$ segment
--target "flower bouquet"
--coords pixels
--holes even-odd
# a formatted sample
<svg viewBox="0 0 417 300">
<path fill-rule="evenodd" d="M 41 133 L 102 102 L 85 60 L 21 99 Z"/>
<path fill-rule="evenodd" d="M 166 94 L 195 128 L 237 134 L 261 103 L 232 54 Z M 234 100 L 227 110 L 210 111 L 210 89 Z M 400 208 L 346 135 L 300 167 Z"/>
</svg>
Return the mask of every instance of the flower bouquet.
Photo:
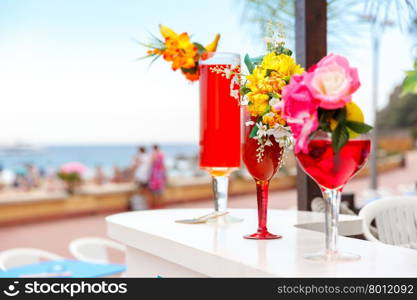
<svg viewBox="0 0 417 300">
<path fill-rule="evenodd" d="M 179 69 L 186 78 L 191 81 L 197 81 L 199 78 L 199 61 L 202 56 L 209 52 L 215 52 L 220 38 L 220 34 L 217 34 L 212 42 L 205 46 L 199 43 L 191 41 L 189 34 L 185 32 L 178 34 L 167 26 L 159 25 L 160 32 L 163 38 L 163 40 L 155 36 L 152 36 L 152 41 L 147 44 L 142 44 L 149 49 L 148 54 L 145 58 L 152 58 L 155 60 L 162 56 L 164 60 L 171 62 L 172 69 L 175 71 Z"/>
<path fill-rule="evenodd" d="M 313 254 L 307 257 L 317 260 L 345 260 L 358 259 L 357 255 L 337 252 L 337 224 L 341 193 L 346 183 L 364 166 L 370 153 L 370 139 L 367 133 L 373 128 L 364 122 L 364 116 L 359 106 L 352 101 L 352 94 L 357 91 L 360 86 L 357 69 L 351 67 L 346 58 L 333 54 L 329 54 L 302 74 L 293 76 L 289 84 L 283 90 L 282 116 L 286 121 L 292 132 L 295 140 L 295 153 L 300 166 L 321 188 L 326 206 L 326 249 L 324 253 Z"/>
<path fill-rule="evenodd" d="M 267 38 L 267 53 L 259 57 L 251 58 L 246 54 L 244 61 L 249 74 L 245 74 L 229 68 L 216 68 L 212 70 L 227 76 L 233 76 L 232 82 L 240 82 L 241 105 L 243 113 L 243 137 L 242 142 L 243 160 L 249 172 L 256 182 L 257 190 L 258 214 L 258 232 L 244 237 L 251 239 L 273 239 L 280 238 L 280 236 L 269 233 L 266 226 L 269 182 L 280 168 L 285 150 L 292 147 L 291 131 L 282 115 L 282 93 L 283 89 L 294 75 L 301 74 L 304 70 L 298 65 L 292 57 L 292 51 L 286 47 L 281 35 L 272 32 L 271 36 Z M 235 88 L 239 88 L 239 84 L 231 84 L 231 95 L 237 95 Z"/>
<path fill-rule="evenodd" d="M 76 188 L 80 186 L 82 182 L 82 176 L 86 170 L 86 167 L 82 164 L 78 162 L 70 162 L 68 163 L 67 163 L 62 166 L 57 174 L 58 178 L 59 178 L 64 181 L 66 185 L 66 189 L 69 194 L 74 194 Z"/>
</svg>

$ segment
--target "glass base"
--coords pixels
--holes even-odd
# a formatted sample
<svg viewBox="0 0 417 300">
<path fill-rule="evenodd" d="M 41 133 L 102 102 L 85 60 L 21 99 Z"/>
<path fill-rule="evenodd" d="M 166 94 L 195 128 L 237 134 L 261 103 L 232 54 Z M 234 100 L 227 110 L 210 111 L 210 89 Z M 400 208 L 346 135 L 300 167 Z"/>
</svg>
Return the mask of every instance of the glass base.
<svg viewBox="0 0 417 300">
<path fill-rule="evenodd" d="M 206 215 L 195 218 L 189 219 L 178 220 L 174 221 L 177 223 L 186 224 L 200 224 L 204 223 L 217 224 L 221 223 L 222 224 L 228 224 L 242 222 L 243 220 L 244 219 L 232 216 L 227 212 L 218 212 L 214 211 Z"/>
<path fill-rule="evenodd" d="M 229 214 L 229 213 L 222 215 L 215 218 L 211 218 L 207 220 L 207 223 L 216 223 L 227 224 L 243 222 L 243 219 Z"/>
<path fill-rule="evenodd" d="M 360 255 L 355 254 L 346 252 L 319 252 L 317 253 L 307 254 L 304 256 L 307 260 L 319 262 L 347 262 L 360 260 Z"/>
<path fill-rule="evenodd" d="M 269 231 L 259 231 L 257 232 L 249 235 L 245 235 L 244 238 L 248 239 L 263 240 L 278 239 L 282 238 L 282 236 L 273 234 L 268 232 Z"/>
</svg>

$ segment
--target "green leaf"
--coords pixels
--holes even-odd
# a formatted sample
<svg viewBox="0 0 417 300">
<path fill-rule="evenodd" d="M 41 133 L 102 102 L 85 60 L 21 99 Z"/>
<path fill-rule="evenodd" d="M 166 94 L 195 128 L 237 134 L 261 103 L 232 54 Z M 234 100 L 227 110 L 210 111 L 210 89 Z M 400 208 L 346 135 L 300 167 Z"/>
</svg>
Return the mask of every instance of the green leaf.
<svg viewBox="0 0 417 300">
<path fill-rule="evenodd" d="M 365 123 L 358 122 L 354 121 L 346 121 L 345 123 L 348 128 L 357 133 L 361 134 L 369 132 L 373 127 Z"/>
<path fill-rule="evenodd" d="M 280 97 L 277 93 L 273 92 L 271 92 L 267 94 L 272 98 L 280 98 Z"/>
<path fill-rule="evenodd" d="M 264 56 L 257 56 L 259 57 L 251 58 L 251 60 L 254 65 L 258 65 L 261 64 L 262 61 Z"/>
<path fill-rule="evenodd" d="M 417 94 L 417 70 L 413 71 L 408 71 L 407 74 L 406 78 L 404 81 L 403 86 L 403 90 L 401 94 L 401 97 L 405 95 L 410 93 L 413 94 Z"/>
<path fill-rule="evenodd" d="M 268 106 L 261 114 L 262 116 L 270 112 L 271 110 L 271 108 L 268 104 Z"/>
<path fill-rule="evenodd" d="M 332 134 L 332 146 L 335 152 L 338 152 L 347 142 L 349 138 L 349 134 L 346 127 L 343 123 L 339 123 L 339 124 L 336 128 Z"/>
<path fill-rule="evenodd" d="M 343 108 L 335 110 L 334 115 L 334 119 L 335 119 L 339 122 L 344 122 L 346 120 L 347 110 L 346 112 L 346 107 L 343 107 Z"/>
<path fill-rule="evenodd" d="M 207 51 L 204 46 L 199 43 L 194 42 L 194 44 L 197 48 L 198 54 L 202 55 L 201 54 L 206 52 L 207 52 Z"/>
<path fill-rule="evenodd" d="M 240 89 L 240 93 L 243 95 L 245 95 L 250 92 L 251 92 L 251 89 L 247 88 L 246 86 L 242 86 Z"/>
<path fill-rule="evenodd" d="M 257 124 L 255 124 L 252 129 L 250 133 L 249 137 L 252 138 L 256 136 L 258 131 L 258 126 L 255 125 Z"/>
<path fill-rule="evenodd" d="M 254 67 L 254 66 L 251 59 L 250 58 L 248 54 L 246 54 L 244 58 L 244 62 L 250 74 L 253 73 Z"/>
<path fill-rule="evenodd" d="M 264 76 L 269 77 L 274 70 L 270 69 L 267 69 L 266 74 L 266 75 Z"/>
</svg>

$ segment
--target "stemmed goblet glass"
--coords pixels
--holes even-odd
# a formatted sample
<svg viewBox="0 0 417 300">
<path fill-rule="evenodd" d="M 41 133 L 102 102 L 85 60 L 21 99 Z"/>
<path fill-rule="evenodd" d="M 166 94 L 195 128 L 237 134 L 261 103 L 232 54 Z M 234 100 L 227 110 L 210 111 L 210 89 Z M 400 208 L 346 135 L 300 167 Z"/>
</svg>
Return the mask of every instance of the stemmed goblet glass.
<svg viewBox="0 0 417 300">
<path fill-rule="evenodd" d="M 242 146 L 243 160 L 248 171 L 256 182 L 258 214 L 258 229 L 256 233 L 243 236 L 248 239 L 256 239 L 260 240 L 281 238 L 282 236 L 270 233 L 267 229 L 267 211 L 268 205 L 269 183 L 272 178 L 280 168 L 284 151 L 284 149 L 277 143 L 273 137 L 270 137 L 271 146 L 265 146 L 261 160 L 258 159 L 258 150 L 259 146 L 258 141 L 250 136 L 253 128 L 256 124 L 256 117 L 251 117 L 249 112 L 247 106 L 242 106 L 243 122 L 243 129 Z"/>
<path fill-rule="evenodd" d="M 297 161 L 306 174 L 307 174 L 318 184 L 321 189 L 325 203 L 325 227 L 326 243 L 324 252 L 315 253 L 306 255 L 306 259 L 321 261 L 347 261 L 360 259 L 359 255 L 339 251 L 337 246 L 338 234 L 338 218 L 340 207 L 341 193 L 344 187 L 349 180 L 362 169 L 366 162 L 370 153 L 371 145 L 369 134 L 360 135 L 354 138 L 350 138 L 346 144 L 336 153 L 333 148 L 330 134 L 325 132 L 319 131 L 309 141 L 307 153 L 300 152 L 296 154 Z"/>
</svg>

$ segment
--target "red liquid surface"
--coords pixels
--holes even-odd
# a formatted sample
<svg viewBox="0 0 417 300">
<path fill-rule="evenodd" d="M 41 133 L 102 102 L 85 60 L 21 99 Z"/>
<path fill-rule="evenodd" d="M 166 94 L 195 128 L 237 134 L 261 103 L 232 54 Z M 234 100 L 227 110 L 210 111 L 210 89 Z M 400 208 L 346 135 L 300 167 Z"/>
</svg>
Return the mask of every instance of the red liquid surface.
<svg viewBox="0 0 417 300">
<path fill-rule="evenodd" d="M 309 144 L 309 154 L 298 153 L 297 158 L 305 172 L 309 175 L 322 187 L 331 189 L 342 188 L 365 164 L 370 153 L 370 140 L 350 140 L 339 152 L 335 154 L 331 145 L 331 141 L 325 140 L 312 140 Z"/>
<path fill-rule="evenodd" d="M 244 131 L 243 150 L 243 160 L 249 172 L 255 180 L 260 181 L 269 181 L 273 177 L 280 167 L 283 153 L 283 150 L 275 140 L 274 138 L 271 138 L 272 146 L 265 146 L 264 154 L 261 161 L 258 163 L 257 156 L 257 150 L 259 146 L 257 140 L 249 137 L 251 131 L 254 125 L 248 126 L 244 125 L 245 127 Z M 256 118 L 252 118 L 252 121 L 256 122 Z"/>
<path fill-rule="evenodd" d="M 222 66 L 226 67 L 228 65 L 200 65 L 200 167 L 204 168 L 211 167 L 240 167 L 240 109 L 238 100 L 230 96 L 230 87 L 231 79 L 226 78 L 220 74 L 212 72 L 210 68 Z"/>
</svg>

